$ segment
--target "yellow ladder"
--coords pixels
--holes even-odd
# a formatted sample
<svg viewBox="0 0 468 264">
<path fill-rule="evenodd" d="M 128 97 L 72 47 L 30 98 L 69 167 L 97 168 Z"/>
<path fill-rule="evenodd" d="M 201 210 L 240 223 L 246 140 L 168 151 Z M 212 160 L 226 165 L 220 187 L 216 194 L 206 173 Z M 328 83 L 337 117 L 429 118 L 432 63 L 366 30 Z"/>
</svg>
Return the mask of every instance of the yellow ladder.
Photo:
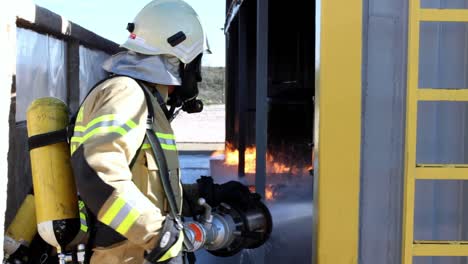
<svg viewBox="0 0 468 264">
<path fill-rule="evenodd" d="M 418 82 L 419 78 L 419 54 L 420 32 L 420 22 L 424 21 L 443 22 L 468 22 L 468 9 L 424 9 L 420 7 L 420 0 L 409 0 L 408 63 L 407 108 L 406 118 L 405 175 L 403 223 L 402 264 L 413 264 L 413 256 L 468 256 L 468 241 L 414 241 L 414 218 L 415 186 L 416 180 L 468 180 L 468 165 L 464 164 L 416 164 L 418 101 L 468 101 L 468 89 L 429 89 L 419 88 Z"/>
</svg>

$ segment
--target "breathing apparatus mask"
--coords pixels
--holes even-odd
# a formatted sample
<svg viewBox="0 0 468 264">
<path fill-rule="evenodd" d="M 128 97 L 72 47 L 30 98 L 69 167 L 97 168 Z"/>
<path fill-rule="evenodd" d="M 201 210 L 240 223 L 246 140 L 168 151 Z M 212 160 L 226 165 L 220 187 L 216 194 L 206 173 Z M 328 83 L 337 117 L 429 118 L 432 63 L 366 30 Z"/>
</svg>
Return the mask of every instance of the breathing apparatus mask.
<svg viewBox="0 0 468 264">
<path fill-rule="evenodd" d="M 198 87 L 198 83 L 202 81 L 201 68 L 201 64 L 203 53 L 200 53 L 194 60 L 187 64 L 180 62 L 179 67 L 179 73 L 181 80 L 181 85 L 175 87 L 174 91 L 169 95 L 169 99 L 167 103 L 166 103 L 169 107 L 168 112 L 170 120 L 174 118 L 180 110 L 184 111 L 190 114 L 193 113 L 200 113 L 203 109 L 203 102 L 197 98 L 199 92 Z"/>
</svg>

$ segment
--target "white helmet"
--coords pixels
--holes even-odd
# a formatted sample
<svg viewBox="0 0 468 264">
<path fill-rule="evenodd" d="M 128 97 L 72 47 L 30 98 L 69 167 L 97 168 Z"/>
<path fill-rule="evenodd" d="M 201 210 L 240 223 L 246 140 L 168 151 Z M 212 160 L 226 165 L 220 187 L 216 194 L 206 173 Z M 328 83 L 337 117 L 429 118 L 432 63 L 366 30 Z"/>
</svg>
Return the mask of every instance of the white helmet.
<svg viewBox="0 0 468 264">
<path fill-rule="evenodd" d="M 159 55 L 163 54 L 175 56 L 185 64 L 189 63 L 205 50 L 205 46 L 207 46 L 206 38 L 200 21 L 198 16 L 191 6 L 181 0 L 153 0 L 140 11 L 135 18 L 133 23 L 129 23 L 128 28 L 131 34 L 126 42 L 120 46 L 137 53 L 149 55 Z"/>
</svg>

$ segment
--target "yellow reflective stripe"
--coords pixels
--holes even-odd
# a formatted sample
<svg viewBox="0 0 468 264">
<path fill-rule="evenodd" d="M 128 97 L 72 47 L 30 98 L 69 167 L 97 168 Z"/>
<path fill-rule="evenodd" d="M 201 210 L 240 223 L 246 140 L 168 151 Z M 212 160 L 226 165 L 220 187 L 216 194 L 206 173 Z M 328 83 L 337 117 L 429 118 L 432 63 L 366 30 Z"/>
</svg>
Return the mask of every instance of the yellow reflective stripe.
<svg viewBox="0 0 468 264">
<path fill-rule="evenodd" d="M 183 241 L 184 236 L 182 230 L 179 235 L 179 237 L 175 244 L 158 260 L 156 261 L 158 262 L 162 262 L 175 257 L 182 251 Z"/>
<path fill-rule="evenodd" d="M 124 136 L 127 132 L 124 128 L 117 126 L 112 126 L 108 127 L 100 127 L 93 130 L 82 137 L 84 141 L 85 141 L 96 134 L 101 133 L 105 133 L 114 132 Z"/>
<path fill-rule="evenodd" d="M 81 107 L 78 113 L 76 120 L 77 123 L 84 121 L 83 120 L 84 107 Z"/>
<path fill-rule="evenodd" d="M 78 132 L 82 132 L 86 131 L 86 126 L 75 126 L 74 129 L 74 131 Z"/>
<path fill-rule="evenodd" d="M 156 132 L 156 136 L 160 139 L 161 147 L 166 150 L 171 150 L 176 151 L 177 149 L 175 143 L 175 136 L 170 134 L 167 134 Z M 144 150 L 151 149 L 151 145 L 148 143 L 144 143 L 141 148 Z M 145 139 L 145 142 L 147 142 L 147 139 Z M 173 143 L 175 144 L 170 144 Z"/>
<path fill-rule="evenodd" d="M 137 125 L 134 121 L 130 119 L 130 121 L 129 119 L 126 123 L 126 125 L 132 129 L 136 127 L 137 127 Z"/>
<path fill-rule="evenodd" d="M 79 203 L 79 210 L 82 210 L 85 206 L 84 202 L 80 200 L 79 199 L 78 205 Z"/>
<path fill-rule="evenodd" d="M 146 143 L 142 145 L 142 150 L 151 149 L 151 145 L 150 144 L 146 144 Z"/>
<path fill-rule="evenodd" d="M 87 232 L 88 231 L 88 227 L 84 225 L 81 225 L 80 228 L 83 232 Z"/>
<path fill-rule="evenodd" d="M 88 123 L 86 127 L 91 127 L 96 124 L 105 121 L 112 121 L 117 119 L 117 115 L 113 114 L 108 114 L 110 115 L 103 115 L 96 118 L 92 120 Z"/>
<path fill-rule="evenodd" d="M 86 219 L 86 215 L 82 212 L 80 212 L 80 228 L 83 232 L 87 232 L 88 230 L 88 228 Z M 81 206 L 80 209 L 82 209 Z"/>
<path fill-rule="evenodd" d="M 161 147 L 166 150 L 175 150 L 173 151 L 177 150 L 176 146 L 174 145 L 161 144 Z"/>
<path fill-rule="evenodd" d="M 171 139 L 175 140 L 175 136 L 172 134 L 168 134 L 156 132 L 157 137 L 165 139 Z"/>
<path fill-rule="evenodd" d="M 70 148 L 71 155 L 74 155 L 72 154 L 76 151 L 77 147 L 76 144 L 72 144 L 71 143 Z M 72 140 L 73 142 L 73 138 L 72 136 Z"/>
<path fill-rule="evenodd" d="M 103 223 L 107 225 L 109 225 L 118 213 L 123 206 L 124 206 L 126 202 L 121 198 L 117 198 L 113 203 L 109 209 L 108 209 L 104 215 L 100 220 Z"/>
<path fill-rule="evenodd" d="M 118 228 L 115 230 L 121 234 L 125 235 L 128 231 L 130 228 L 138 218 L 140 215 L 140 214 L 136 209 L 132 209 L 122 222 L 118 227 Z"/>
<path fill-rule="evenodd" d="M 91 137 L 97 134 L 102 133 L 117 133 L 121 135 L 122 136 L 123 136 L 128 133 L 127 132 L 124 128 L 117 126 L 112 126 L 108 127 L 99 127 L 94 129 L 82 137 L 72 137 L 71 142 L 76 142 L 81 144 L 82 143 L 89 139 Z"/>
<path fill-rule="evenodd" d="M 82 142 L 82 138 L 80 137 L 72 137 L 71 139 L 71 143 L 81 143 Z"/>
<path fill-rule="evenodd" d="M 74 130 L 78 132 L 85 132 L 86 130 L 99 123 L 109 121 L 114 121 L 118 120 L 118 116 L 114 114 L 109 114 L 111 115 L 104 115 L 94 119 L 85 126 L 75 126 Z M 137 125 L 134 121 L 130 119 L 125 124 L 129 127 L 133 129 L 133 128 L 137 127 Z"/>
</svg>

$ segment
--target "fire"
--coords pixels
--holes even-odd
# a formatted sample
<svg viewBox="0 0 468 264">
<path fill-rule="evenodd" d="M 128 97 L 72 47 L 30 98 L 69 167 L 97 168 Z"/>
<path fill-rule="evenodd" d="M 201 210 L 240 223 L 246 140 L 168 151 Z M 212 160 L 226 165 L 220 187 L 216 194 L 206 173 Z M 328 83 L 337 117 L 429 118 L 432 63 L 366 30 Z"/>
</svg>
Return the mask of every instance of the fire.
<svg viewBox="0 0 468 264">
<path fill-rule="evenodd" d="M 267 184 L 265 190 L 265 200 L 270 201 L 274 201 L 275 199 L 275 194 L 273 189 L 273 185 L 269 184 Z M 256 190 L 255 186 L 249 186 L 249 190 L 252 192 L 255 192 Z"/>
<path fill-rule="evenodd" d="M 309 171 L 313 168 L 312 165 L 306 168 L 295 166 L 288 165 L 281 161 L 276 160 L 273 154 L 267 153 L 266 162 L 267 160 L 267 173 L 282 174 L 286 174 L 298 175 L 300 174 L 307 175 Z M 224 151 L 219 150 L 214 152 L 211 157 L 224 156 L 224 164 L 230 166 L 237 166 L 239 163 L 239 153 L 238 149 L 234 148 L 232 144 L 228 143 Z M 249 173 L 251 174 L 255 173 L 256 165 L 256 147 L 248 147 L 245 151 L 245 173 Z"/>
</svg>

